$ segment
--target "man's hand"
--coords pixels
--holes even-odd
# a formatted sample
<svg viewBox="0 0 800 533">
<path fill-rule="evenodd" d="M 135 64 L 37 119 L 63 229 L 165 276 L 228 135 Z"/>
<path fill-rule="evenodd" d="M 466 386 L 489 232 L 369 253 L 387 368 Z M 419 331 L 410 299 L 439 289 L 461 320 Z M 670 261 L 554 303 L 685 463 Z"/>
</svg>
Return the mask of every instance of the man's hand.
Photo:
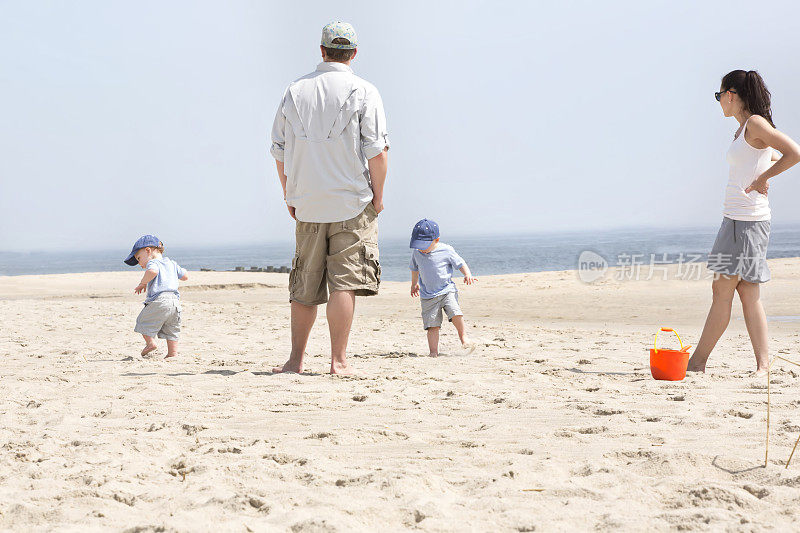
<svg viewBox="0 0 800 533">
<path fill-rule="evenodd" d="M 134 290 L 135 294 L 139 294 L 143 292 L 146 289 L 147 285 L 143 283 L 140 283 Z"/>
<path fill-rule="evenodd" d="M 417 297 L 419 294 L 419 285 L 418 283 L 416 284 L 412 284 L 411 286 L 410 293 L 412 297 Z"/>
<path fill-rule="evenodd" d="M 383 199 L 379 199 L 375 196 L 374 195 L 372 202 L 374 208 L 377 214 L 378 214 L 384 210 L 384 206 L 382 200 Z"/>
<path fill-rule="evenodd" d="M 388 169 L 388 156 L 387 152 L 388 148 L 384 148 L 382 152 L 376 156 L 368 160 L 368 167 L 370 178 L 371 187 L 373 192 L 373 198 L 372 203 L 377 213 L 379 213 L 384 209 L 383 204 L 383 198 L 384 186 Z"/>
<path fill-rule="evenodd" d="M 477 278 L 474 277 L 470 275 L 466 275 L 463 279 L 465 284 L 470 285 L 477 282 L 478 281 Z"/>
<path fill-rule="evenodd" d="M 760 177 L 754 181 L 746 188 L 744 192 L 748 193 L 755 190 L 764 195 L 767 195 L 769 186 L 767 179 Z"/>
<path fill-rule="evenodd" d="M 295 207 L 287 204 L 287 208 L 291 217 L 296 220 L 295 211 Z"/>
</svg>

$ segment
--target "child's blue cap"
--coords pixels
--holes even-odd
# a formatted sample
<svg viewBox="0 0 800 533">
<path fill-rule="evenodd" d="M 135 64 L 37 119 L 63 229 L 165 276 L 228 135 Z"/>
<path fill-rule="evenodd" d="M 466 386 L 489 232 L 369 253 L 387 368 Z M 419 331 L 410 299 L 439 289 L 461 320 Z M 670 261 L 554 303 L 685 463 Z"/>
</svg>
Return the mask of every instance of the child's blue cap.
<svg viewBox="0 0 800 533">
<path fill-rule="evenodd" d="M 136 266 L 138 262 L 135 257 L 135 253 L 142 248 L 151 247 L 158 247 L 162 245 L 160 240 L 155 235 L 144 235 L 136 241 L 128 257 L 124 261 L 124 263 L 130 266 Z"/>
<path fill-rule="evenodd" d="M 410 248 L 425 250 L 430 247 L 435 239 L 439 238 L 439 226 L 435 221 L 428 219 L 422 219 L 414 226 L 410 243 Z"/>
</svg>

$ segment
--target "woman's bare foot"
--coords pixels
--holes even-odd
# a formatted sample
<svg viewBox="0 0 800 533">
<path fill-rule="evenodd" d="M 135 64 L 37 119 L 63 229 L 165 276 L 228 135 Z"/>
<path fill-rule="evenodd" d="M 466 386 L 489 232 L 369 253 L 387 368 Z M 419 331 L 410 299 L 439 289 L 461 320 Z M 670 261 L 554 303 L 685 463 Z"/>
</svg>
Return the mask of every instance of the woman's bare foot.
<svg viewBox="0 0 800 533">
<path fill-rule="evenodd" d="M 154 344 L 147 344 L 143 350 L 141 352 L 141 356 L 144 357 L 148 355 L 151 352 L 157 349 L 157 345 L 153 343 Z"/>
<path fill-rule="evenodd" d="M 700 372 L 705 373 L 706 361 L 699 362 L 693 355 L 688 362 L 687 371 L 690 372 Z"/>
<path fill-rule="evenodd" d="M 333 375 L 353 375 L 354 373 L 352 367 L 347 363 L 335 362 L 331 362 L 330 373 Z"/>
</svg>

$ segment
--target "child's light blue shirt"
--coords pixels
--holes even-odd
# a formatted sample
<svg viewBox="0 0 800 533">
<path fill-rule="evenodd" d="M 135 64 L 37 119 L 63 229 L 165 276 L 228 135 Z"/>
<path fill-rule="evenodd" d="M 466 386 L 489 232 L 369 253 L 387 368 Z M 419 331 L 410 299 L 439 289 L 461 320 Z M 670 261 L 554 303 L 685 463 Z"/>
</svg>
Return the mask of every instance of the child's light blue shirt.
<svg viewBox="0 0 800 533">
<path fill-rule="evenodd" d="M 419 271 L 420 299 L 430 299 L 451 292 L 457 292 L 457 288 L 451 279 L 453 271 L 461 268 L 466 264 L 451 246 L 440 242 L 434 250 L 427 254 L 415 249 L 412 253 L 410 264 L 411 271 Z"/>
<path fill-rule="evenodd" d="M 151 259 L 146 266 L 146 270 L 158 270 L 157 276 L 147 284 L 147 290 L 146 303 L 154 301 L 161 293 L 173 293 L 179 297 L 178 286 L 179 279 L 185 275 L 187 272 L 174 261 L 166 257 Z"/>
</svg>

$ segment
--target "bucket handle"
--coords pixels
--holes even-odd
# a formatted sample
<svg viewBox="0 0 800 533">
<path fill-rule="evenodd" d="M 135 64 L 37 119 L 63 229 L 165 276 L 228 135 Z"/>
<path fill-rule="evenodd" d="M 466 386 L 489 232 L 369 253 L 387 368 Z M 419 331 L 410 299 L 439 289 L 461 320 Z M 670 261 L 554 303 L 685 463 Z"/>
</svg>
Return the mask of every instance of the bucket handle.
<svg viewBox="0 0 800 533">
<path fill-rule="evenodd" d="M 658 354 L 657 344 L 658 332 L 660 331 L 667 332 L 671 332 L 675 333 L 675 334 L 678 339 L 681 346 L 680 351 L 687 351 L 692 346 L 690 345 L 684 346 L 680 337 L 676 331 L 673 328 L 661 327 L 659 331 L 656 332 L 654 343 L 654 353 Z"/>
</svg>

